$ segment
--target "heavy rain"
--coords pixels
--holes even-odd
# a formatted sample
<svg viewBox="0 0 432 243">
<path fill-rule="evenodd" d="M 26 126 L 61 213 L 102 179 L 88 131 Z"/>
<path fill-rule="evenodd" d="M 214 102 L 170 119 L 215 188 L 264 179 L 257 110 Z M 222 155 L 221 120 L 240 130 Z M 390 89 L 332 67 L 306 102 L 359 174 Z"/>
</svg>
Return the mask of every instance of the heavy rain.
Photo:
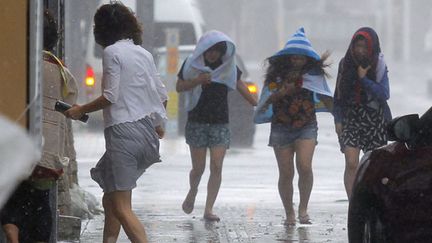
<svg viewBox="0 0 432 243">
<path fill-rule="evenodd" d="M 137 180 L 132 192 L 132 210 L 145 229 L 146 242 L 336 242 L 430 242 L 432 224 L 422 220 L 432 218 L 432 210 L 423 211 L 432 200 L 431 114 L 423 115 L 432 105 L 432 72 L 429 67 L 432 62 L 432 2 L 427 0 L 302 0 L 125 0 L 121 3 L 128 7 L 142 24 L 142 46 L 151 54 L 168 98 L 163 138 L 159 139 L 160 162 L 153 163 Z M 350 165 L 344 145 L 353 147 L 336 132 L 335 117 L 326 105 L 323 111 L 316 107 L 316 141 L 306 132 L 291 141 L 271 136 L 275 130 L 274 121 L 257 124 L 253 119 L 258 110 L 256 104 L 268 82 L 270 61 L 289 47 L 290 42 L 296 38 L 305 38 L 320 57 L 329 53 L 323 68 L 328 75 L 321 75 L 333 96 L 337 87 L 338 77 L 342 75 L 340 60 L 354 54 L 356 35 L 364 35 L 371 53 L 374 32 L 378 36 L 381 56 L 367 65 L 358 67 L 369 77 L 368 71 L 373 66 L 379 74 L 379 60 L 385 60 L 384 71 L 388 78 L 388 98 L 379 104 L 387 103 L 393 118 L 414 114 L 398 123 L 394 122 L 382 130 L 389 133 L 385 141 L 391 147 L 380 149 L 380 144 L 369 150 L 356 149 L 354 155 L 363 167 L 355 164 L 356 181 L 351 183 L 346 170 Z M 66 130 L 64 150 L 70 153 L 59 161 L 64 167 L 64 173 L 50 190 L 50 203 L 54 213 L 49 242 L 102 242 L 107 225 L 103 205 L 104 191 L 90 172 L 105 154 L 107 142 L 106 116 L 100 110 L 88 113 L 88 122 L 66 119 L 62 128 Z M 100 6 L 118 1 L 80 0 L 40 0 L 36 10 L 50 9 L 58 23 L 60 38 L 53 52 L 62 60 L 77 84 L 76 104 L 83 105 L 97 99 L 106 88 L 102 84 L 104 49 L 95 42 L 93 17 Z M 202 117 L 191 118 L 195 114 L 205 114 L 213 119 L 222 119 L 217 110 L 205 110 L 193 113 L 189 108 L 191 96 L 178 86 L 189 78 L 187 58 L 192 59 L 199 48 L 199 39 L 214 30 L 225 43 L 223 54 L 227 56 L 232 50 L 232 59 L 248 94 L 242 94 L 238 85 L 225 96 L 229 121 L 222 130 L 217 130 L 220 141 L 214 150 L 198 145 L 203 140 L 195 139 L 203 129 L 210 134 L 214 124 L 198 122 Z M 0 206 L 4 206 L 21 180 L 29 176 L 42 152 L 41 148 L 46 139 L 35 139 L 31 125 L 34 103 L 28 96 L 23 107 L 11 112 L 6 103 L 13 103 L 6 89 L 2 89 L 0 99 L 0 155 Z M 118 238 L 111 242 L 131 242 L 133 236 L 122 223 Z M 2 211 L 2 227 L 10 222 L 6 219 L 12 211 Z M 327 105 L 315 97 L 316 92 L 309 91 L 315 104 Z M 0 234 L 0 243 L 7 242 L 4 226 Z M 311 61 L 311 53 L 288 53 L 294 56 L 305 56 Z M 219 95 L 210 96 L 214 103 L 223 102 Z M 105 181 L 116 181 L 115 175 L 108 175 Z M 29 133 L 17 128 L 16 123 L 26 127 Z M 378 131 L 379 124 L 374 123 L 370 131 Z M 370 139 L 365 146 L 370 146 L 378 139 Z M 45 122 L 41 112 L 35 118 Z M 22 122 L 27 111 L 29 123 Z M 404 208 L 410 212 L 391 213 Z M 413 225 L 403 231 L 403 224 Z M 278 107 L 273 102 L 273 110 L 276 114 Z M 9 67 L 3 59 L 2 69 Z M 304 157 L 313 156 L 310 163 Z M 134 177 L 138 167 L 128 177 Z M 374 200 L 366 201 L 373 193 Z M 32 93 L 32 87 L 23 85 Z M 289 164 L 283 164 L 290 155 Z M 289 179 L 283 179 L 287 170 Z M 352 191 L 349 183 L 356 184 Z M 30 13 L 28 19 L 37 18 Z M 302 74 L 303 85 L 307 78 Z M 202 107 L 219 107 L 214 104 Z M 227 130 L 229 135 L 219 135 Z"/>
</svg>

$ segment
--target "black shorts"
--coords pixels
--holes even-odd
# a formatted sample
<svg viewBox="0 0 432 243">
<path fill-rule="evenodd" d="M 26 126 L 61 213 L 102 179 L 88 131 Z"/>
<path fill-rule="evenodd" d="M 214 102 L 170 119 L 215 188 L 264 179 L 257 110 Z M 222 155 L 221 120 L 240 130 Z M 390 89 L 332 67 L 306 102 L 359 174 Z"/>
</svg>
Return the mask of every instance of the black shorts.
<svg viewBox="0 0 432 243">
<path fill-rule="evenodd" d="M 10 224 L 15 224 L 19 229 L 19 242 L 33 242 L 37 241 L 48 242 L 50 237 L 52 225 L 52 218 L 49 200 L 50 190 L 39 190 L 34 188 L 27 182 L 22 182 L 9 199 L 4 207 L 1 211 L 0 215 L 1 225 Z"/>
</svg>

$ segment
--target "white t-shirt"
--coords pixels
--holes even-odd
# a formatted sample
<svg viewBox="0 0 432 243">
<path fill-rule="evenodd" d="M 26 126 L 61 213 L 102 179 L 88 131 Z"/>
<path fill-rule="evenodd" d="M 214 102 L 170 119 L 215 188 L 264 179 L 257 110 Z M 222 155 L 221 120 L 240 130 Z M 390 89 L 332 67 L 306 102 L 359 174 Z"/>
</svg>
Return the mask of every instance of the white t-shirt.
<svg viewBox="0 0 432 243">
<path fill-rule="evenodd" d="M 133 43 L 129 38 L 124 40 L 120 40 L 104 49 L 103 58 L 103 65 L 102 88 L 103 96 L 112 104 L 103 109 L 104 122 L 106 127 L 126 122 L 133 122 L 148 116 L 156 118 L 155 125 L 159 125 L 161 121 L 166 119 L 166 111 L 163 104 L 168 98 L 165 86 L 162 82 L 156 69 L 152 55 L 142 47 Z"/>
</svg>

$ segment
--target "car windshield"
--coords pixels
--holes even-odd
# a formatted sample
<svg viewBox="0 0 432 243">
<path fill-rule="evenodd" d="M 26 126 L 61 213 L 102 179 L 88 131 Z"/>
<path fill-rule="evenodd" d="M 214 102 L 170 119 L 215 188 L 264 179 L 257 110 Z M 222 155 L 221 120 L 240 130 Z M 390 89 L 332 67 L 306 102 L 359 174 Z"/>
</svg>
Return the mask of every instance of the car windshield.
<svg viewBox="0 0 432 243">
<path fill-rule="evenodd" d="M 419 125 L 420 129 L 419 134 L 419 144 L 421 145 L 428 146 L 432 146 L 432 108 L 431 108 L 426 112 L 424 113 L 420 119 L 420 123 Z"/>
</svg>

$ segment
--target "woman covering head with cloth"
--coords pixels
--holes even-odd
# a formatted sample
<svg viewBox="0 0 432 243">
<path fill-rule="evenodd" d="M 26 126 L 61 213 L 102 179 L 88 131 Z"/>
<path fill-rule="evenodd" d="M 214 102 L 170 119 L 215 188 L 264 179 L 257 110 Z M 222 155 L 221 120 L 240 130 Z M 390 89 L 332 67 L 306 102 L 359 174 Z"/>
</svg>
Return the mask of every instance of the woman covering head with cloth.
<svg viewBox="0 0 432 243">
<path fill-rule="evenodd" d="M 364 152 L 370 151 L 387 143 L 386 124 L 391 118 L 390 110 L 386 101 L 389 99 L 389 82 L 387 74 L 387 67 L 380 49 L 380 45 L 377 33 L 372 28 L 364 27 L 356 31 L 352 38 L 348 49 L 344 58 L 340 61 L 336 86 L 334 104 L 334 113 L 336 132 L 339 138 L 341 149 L 345 156 L 345 169 L 344 178 L 345 186 L 348 198 L 351 196 L 352 186 L 359 160 L 360 150 Z"/>
<path fill-rule="evenodd" d="M 159 139 L 164 135 L 160 124 L 166 117 L 165 107 L 167 100 L 167 92 L 159 77 L 151 54 L 140 46 L 141 42 L 141 29 L 134 14 L 126 7 L 118 2 L 101 6 L 94 15 L 94 33 L 96 42 L 104 48 L 103 59 L 102 95 L 90 103 L 81 106 L 76 104 L 64 114 L 77 120 L 85 113 L 103 109 L 105 128 L 104 132 L 106 151 L 95 167 L 91 171 L 91 176 L 100 186 L 104 190 L 103 203 L 105 218 L 103 242 L 116 242 L 121 226 L 131 242 L 147 242 L 146 234 L 143 226 L 134 213 L 131 207 L 132 189 L 136 187 L 136 181 L 152 163 L 160 162 L 159 147 Z"/>
<path fill-rule="evenodd" d="M 241 79 L 241 72 L 236 65 L 235 58 L 235 46 L 232 40 L 222 32 L 216 31 L 209 31 L 200 38 L 192 55 L 185 60 L 179 73 L 176 88 L 178 92 L 185 92 L 188 117 L 185 132 L 186 142 L 189 146 L 192 160 L 192 169 L 189 176 L 190 189 L 182 205 L 183 211 L 189 215 L 193 210 L 195 199 L 201 177 L 205 169 L 207 148 L 210 150 L 210 176 L 207 187 L 207 196 L 204 214 L 204 219 L 211 221 L 220 221 L 219 217 L 212 211 L 220 186 L 223 161 L 226 151 L 230 143 L 230 133 L 228 123 L 228 104 L 227 95 L 229 90 L 237 89 L 244 98 L 252 105 L 256 105 L 256 100 L 249 92 L 247 87 Z"/>
<path fill-rule="evenodd" d="M 315 103 L 320 99 L 330 112 L 332 108 L 332 94 L 328 87 L 325 77 L 326 73 L 323 69 L 328 65 L 324 64 L 328 56 L 328 52 L 320 57 L 312 47 L 309 40 L 305 37 L 304 29 L 300 28 L 288 41 L 284 48 L 268 59 L 268 66 L 265 79 L 265 83 L 272 93 L 267 100 L 266 105 L 272 105 L 273 113 L 271 120 L 271 131 L 269 141 L 269 146 L 273 147 L 279 170 L 278 190 L 286 213 L 285 225 L 291 226 L 296 224 L 296 217 L 293 202 L 294 155 L 299 178 L 298 184 L 300 195 L 300 201 L 298 209 L 298 219 L 301 224 L 312 224 L 307 209 L 313 183 L 312 160 L 315 147 L 317 143 L 317 124 Z"/>
</svg>

